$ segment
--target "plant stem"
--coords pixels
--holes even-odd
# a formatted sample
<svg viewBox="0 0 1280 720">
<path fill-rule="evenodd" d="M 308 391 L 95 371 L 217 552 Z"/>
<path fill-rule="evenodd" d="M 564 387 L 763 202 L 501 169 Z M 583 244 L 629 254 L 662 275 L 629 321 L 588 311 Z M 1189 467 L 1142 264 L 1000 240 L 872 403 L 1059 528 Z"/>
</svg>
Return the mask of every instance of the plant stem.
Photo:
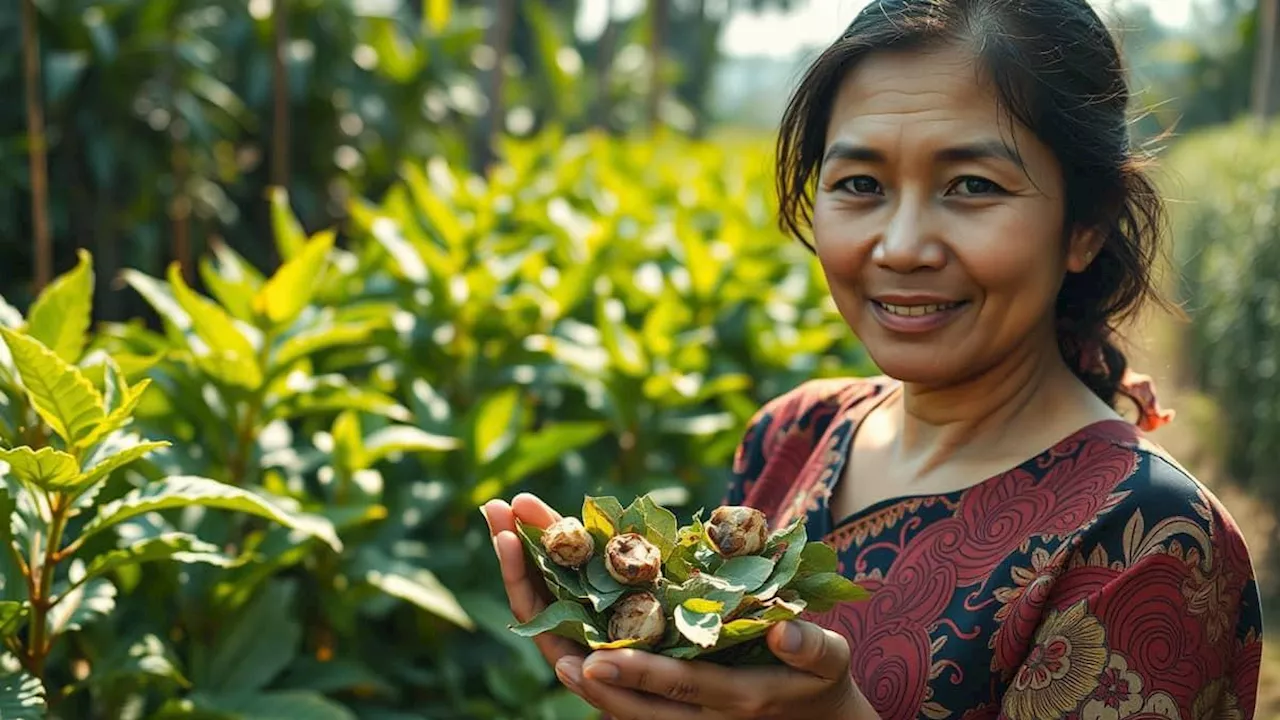
<svg viewBox="0 0 1280 720">
<path fill-rule="evenodd" d="M 32 217 L 34 230 L 34 243 L 35 273 L 33 294 L 39 293 L 51 280 L 53 267 L 52 248 L 47 204 L 48 188 L 47 163 L 47 140 L 41 94 L 41 75 L 37 11 L 34 0 L 20 0 L 22 15 L 22 46 L 31 188 Z"/>
<path fill-rule="evenodd" d="M 31 629 L 28 646 L 28 654 L 31 673 L 43 683 L 45 661 L 50 649 L 51 639 L 48 635 L 47 621 L 49 609 L 54 605 L 51 601 L 52 588 L 57 564 L 56 559 L 58 549 L 68 518 L 69 504 L 64 502 L 61 494 L 54 494 L 49 501 L 52 517 L 48 539 L 45 545 L 43 561 L 35 571 L 38 575 L 38 580 L 31 598 L 32 610 Z"/>
</svg>

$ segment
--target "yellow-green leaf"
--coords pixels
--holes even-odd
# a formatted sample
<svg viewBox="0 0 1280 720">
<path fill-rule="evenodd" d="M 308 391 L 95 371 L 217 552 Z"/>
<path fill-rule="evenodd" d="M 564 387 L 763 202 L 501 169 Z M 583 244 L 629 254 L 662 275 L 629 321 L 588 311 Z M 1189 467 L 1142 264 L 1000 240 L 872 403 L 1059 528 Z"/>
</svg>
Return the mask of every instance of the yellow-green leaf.
<svg viewBox="0 0 1280 720">
<path fill-rule="evenodd" d="M 311 301 L 317 286 L 317 277 L 324 269 L 335 239 L 334 231 L 323 231 L 308 241 L 302 251 L 282 266 L 266 283 L 254 298 L 254 310 L 274 325 L 283 325 L 292 322 Z"/>
<path fill-rule="evenodd" d="M 425 0 L 425 6 L 424 17 L 432 33 L 439 33 L 447 26 L 452 10 L 452 0 Z"/>
<path fill-rule="evenodd" d="M 69 444 L 73 444 L 89 434 L 104 419 L 105 411 L 101 394 L 82 373 L 35 339 L 4 328 L 0 328 L 32 405 L 43 420 Z"/>
<path fill-rule="evenodd" d="M 36 451 L 26 445 L 11 449 L 0 449 L 0 460 L 9 463 L 12 473 L 24 482 L 48 490 L 61 490 L 74 486 L 80 474 L 78 465 L 74 457 L 66 453 L 47 446 Z"/>
<path fill-rule="evenodd" d="M 214 362 L 200 363 L 206 370 L 225 382 L 253 389 L 262 384 L 262 372 L 257 362 L 256 353 L 252 343 L 238 327 L 232 317 L 219 305 L 199 295 L 188 286 L 183 278 L 178 263 L 169 266 L 168 278 L 175 300 L 190 318 L 194 330 L 207 347 L 201 352 L 196 352 L 197 358 L 206 358 Z"/>
<path fill-rule="evenodd" d="M 145 391 L 151 383 L 151 379 L 144 379 L 134 386 L 123 388 L 123 397 L 119 405 L 113 410 L 86 436 L 76 444 L 82 448 L 88 448 L 100 441 L 111 433 L 128 425 L 132 420 L 133 413 L 136 409 Z"/>
<path fill-rule="evenodd" d="M 289 206 L 289 199 L 287 190 L 281 187 L 272 187 L 269 191 L 269 196 L 271 207 L 271 217 L 275 240 L 280 257 L 287 261 L 295 257 L 303 248 L 306 238 L 304 230 Z"/>
<path fill-rule="evenodd" d="M 701 598 L 692 598 L 683 602 L 682 606 L 695 613 L 720 613 L 724 608 L 724 603 L 718 601 Z"/>
<path fill-rule="evenodd" d="M 106 477 L 112 472 L 146 455 L 154 450 L 169 446 L 168 441 L 149 441 L 132 445 L 112 455 L 101 460 L 86 470 L 84 475 L 77 483 L 78 488 L 89 486 Z"/>
<path fill-rule="evenodd" d="M 77 265 L 70 271 L 56 278 L 42 291 L 33 304 L 28 315 L 28 334 L 48 347 L 68 363 L 77 363 L 86 344 L 86 333 L 90 325 L 94 283 L 94 275 L 90 253 L 79 249 Z"/>
</svg>

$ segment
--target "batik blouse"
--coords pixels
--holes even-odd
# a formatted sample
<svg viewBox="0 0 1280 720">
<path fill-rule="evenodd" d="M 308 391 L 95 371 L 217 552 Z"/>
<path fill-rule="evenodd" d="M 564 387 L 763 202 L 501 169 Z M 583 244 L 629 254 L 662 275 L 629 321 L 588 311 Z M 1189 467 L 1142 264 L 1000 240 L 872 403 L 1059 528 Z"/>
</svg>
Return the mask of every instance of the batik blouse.
<svg viewBox="0 0 1280 720">
<path fill-rule="evenodd" d="M 897 383 L 887 378 L 813 380 L 769 402 L 757 413 L 736 453 L 728 502 L 760 508 L 778 528 L 804 515 L 810 540 L 823 540 L 837 550 L 840 572 L 869 590 L 870 598 L 805 618 L 841 634 L 850 642 L 852 678 L 884 720 L 1008 718 L 1014 720 L 1127 718 L 1248 719 L 1254 715 L 1262 647 L 1260 600 L 1249 556 L 1237 525 L 1212 494 L 1125 420 L 1092 423 L 1013 469 L 957 492 L 899 497 L 879 502 L 846 518 L 833 518 L 830 504 L 858 423 Z"/>
</svg>

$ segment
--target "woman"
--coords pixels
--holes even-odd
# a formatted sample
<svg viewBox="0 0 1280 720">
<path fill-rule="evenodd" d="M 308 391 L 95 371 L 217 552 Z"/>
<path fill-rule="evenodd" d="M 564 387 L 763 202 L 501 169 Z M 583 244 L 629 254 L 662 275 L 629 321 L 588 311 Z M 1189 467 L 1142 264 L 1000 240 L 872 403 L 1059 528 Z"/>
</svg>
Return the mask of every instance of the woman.
<svg viewBox="0 0 1280 720">
<path fill-rule="evenodd" d="M 738 451 L 727 503 L 758 506 L 779 526 L 804 513 L 811 536 L 837 548 L 842 572 L 873 592 L 871 599 L 771 629 L 769 645 L 789 668 L 721 668 L 630 651 L 581 652 L 557 638 L 540 638 L 539 645 L 565 685 L 616 718 L 1151 718 L 1251 718 L 1262 646 L 1259 599 L 1248 554 L 1235 523 L 1210 493 L 1140 433 L 1168 419 L 1143 385 L 1132 382 L 1110 330 L 1156 294 L 1151 277 L 1162 207 L 1127 139 L 1127 83 L 1114 41 L 1085 0 L 882 0 L 867 7 L 811 67 L 791 101 L 780 134 L 778 175 L 783 225 L 800 237 L 809 228 L 834 301 L 885 377 L 811 381 L 769 402 L 754 418 Z M 485 506 L 514 614 L 524 621 L 546 602 L 524 567 L 512 519 L 546 525 L 555 513 L 528 495 Z M 1141 429 L 1122 419 L 1116 408 L 1126 398 L 1139 401 Z"/>
</svg>

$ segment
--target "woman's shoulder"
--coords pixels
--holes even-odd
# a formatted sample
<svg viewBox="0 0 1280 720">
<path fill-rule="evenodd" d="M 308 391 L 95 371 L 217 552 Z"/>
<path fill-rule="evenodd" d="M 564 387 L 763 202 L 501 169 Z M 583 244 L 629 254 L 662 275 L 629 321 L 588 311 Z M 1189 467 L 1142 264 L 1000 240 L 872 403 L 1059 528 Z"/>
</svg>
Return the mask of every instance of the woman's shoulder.
<svg viewBox="0 0 1280 720">
<path fill-rule="evenodd" d="M 766 426 L 773 430 L 795 426 L 805 427 L 827 421 L 836 413 L 852 409 L 879 396 L 893 386 L 896 381 L 884 376 L 856 377 L 812 378 L 769 400 L 757 411 L 749 424 L 748 432 Z"/>
</svg>

